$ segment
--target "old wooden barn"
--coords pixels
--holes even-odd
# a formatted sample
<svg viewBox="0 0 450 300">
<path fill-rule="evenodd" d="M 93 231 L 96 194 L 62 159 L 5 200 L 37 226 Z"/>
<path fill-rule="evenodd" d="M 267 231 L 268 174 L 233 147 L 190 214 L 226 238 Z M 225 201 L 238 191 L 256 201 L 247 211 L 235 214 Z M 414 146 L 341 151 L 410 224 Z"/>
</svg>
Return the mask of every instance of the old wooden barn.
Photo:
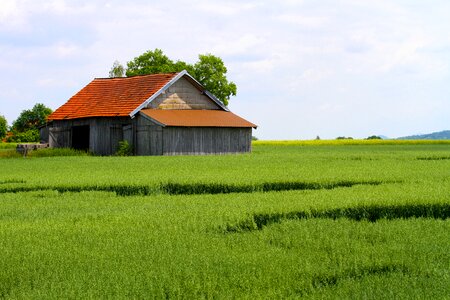
<svg viewBox="0 0 450 300">
<path fill-rule="evenodd" d="M 120 141 L 126 140 L 133 147 L 135 155 L 159 155 L 229 153 L 250 152 L 251 148 L 252 129 L 258 126 L 234 114 L 185 71 L 179 73 L 156 74 L 122 78 L 107 78 L 95 79 L 49 116 L 48 131 L 48 140 L 50 147 L 67 147 L 86 150 L 102 155 L 110 155 L 116 153 Z"/>
</svg>

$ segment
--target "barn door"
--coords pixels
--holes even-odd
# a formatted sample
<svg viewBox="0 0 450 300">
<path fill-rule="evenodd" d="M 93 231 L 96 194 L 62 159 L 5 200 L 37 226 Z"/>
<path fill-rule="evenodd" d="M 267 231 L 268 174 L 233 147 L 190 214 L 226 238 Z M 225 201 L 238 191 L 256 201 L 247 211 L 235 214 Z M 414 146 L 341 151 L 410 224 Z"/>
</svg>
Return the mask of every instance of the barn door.
<svg viewBox="0 0 450 300">
<path fill-rule="evenodd" d="M 53 127 L 49 128 L 49 147 L 58 148 L 66 147 L 70 147 L 71 145 L 70 140 L 71 142 L 71 132 L 70 128 L 58 127 Z"/>
<path fill-rule="evenodd" d="M 89 150 L 90 142 L 90 126 L 88 125 L 84 125 L 82 126 L 73 126 L 72 129 L 72 139 L 71 137 L 72 142 L 71 145 L 73 149 L 87 151 Z"/>
</svg>

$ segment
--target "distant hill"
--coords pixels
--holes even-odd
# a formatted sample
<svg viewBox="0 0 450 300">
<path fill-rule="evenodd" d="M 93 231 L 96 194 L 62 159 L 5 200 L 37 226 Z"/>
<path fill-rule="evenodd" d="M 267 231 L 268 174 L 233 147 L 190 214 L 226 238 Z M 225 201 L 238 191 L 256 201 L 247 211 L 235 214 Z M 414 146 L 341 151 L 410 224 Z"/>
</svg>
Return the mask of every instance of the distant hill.
<svg viewBox="0 0 450 300">
<path fill-rule="evenodd" d="M 416 135 L 402 137 L 396 138 L 399 140 L 439 140 L 450 139 L 450 130 L 443 130 L 445 131 L 436 132 L 428 134 Z"/>
</svg>

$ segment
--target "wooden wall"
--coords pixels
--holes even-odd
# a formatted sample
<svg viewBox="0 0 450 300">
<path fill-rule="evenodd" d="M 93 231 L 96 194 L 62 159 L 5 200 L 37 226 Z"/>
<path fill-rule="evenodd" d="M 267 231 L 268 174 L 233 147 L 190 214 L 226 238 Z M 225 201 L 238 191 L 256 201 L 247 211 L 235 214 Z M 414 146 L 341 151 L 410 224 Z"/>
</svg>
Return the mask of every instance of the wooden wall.
<svg viewBox="0 0 450 300">
<path fill-rule="evenodd" d="M 90 127 L 89 138 L 89 151 L 101 155 L 111 155 L 116 152 L 120 141 L 127 140 L 133 146 L 133 120 L 126 118 L 91 118 L 71 120 L 53 121 L 49 128 L 49 147 L 72 147 L 72 126 L 84 126 L 88 125 Z"/>
<path fill-rule="evenodd" d="M 205 127 L 165 127 L 163 130 L 163 154 L 166 155 L 189 154 L 217 154 L 232 153 L 251 152 L 251 128 L 239 128 Z"/>
<path fill-rule="evenodd" d="M 143 116 L 139 115 L 136 122 L 137 126 L 136 130 L 137 134 L 136 139 L 136 155 L 154 155 L 205 154 L 238 153 L 251 151 L 251 140 L 252 128 L 230 128 L 208 127 L 162 127 Z"/>
<path fill-rule="evenodd" d="M 72 147 L 72 127 L 89 125 L 89 151 L 99 155 L 113 155 L 117 150 L 120 141 L 127 140 L 134 148 L 135 155 L 166 155 L 189 154 L 209 154 L 251 152 L 251 140 L 252 128 L 188 127 L 163 127 L 138 114 L 135 119 L 125 118 L 91 118 L 74 120 L 54 121 L 49 128 L 49 147 Z"/>
<path fill-rule="evenodd" d="M 49 127 L 50 126 L 46 125 L 39 128 L 40 138 L 40 143 L 48 143 L 49 141 Z"/>
<path fill-rule="evenodd" d="M 162 155 L 162 127 L 146 118 L 140 115 L 136 119 L 136 144 L 135 155 Z"/>
</svg>

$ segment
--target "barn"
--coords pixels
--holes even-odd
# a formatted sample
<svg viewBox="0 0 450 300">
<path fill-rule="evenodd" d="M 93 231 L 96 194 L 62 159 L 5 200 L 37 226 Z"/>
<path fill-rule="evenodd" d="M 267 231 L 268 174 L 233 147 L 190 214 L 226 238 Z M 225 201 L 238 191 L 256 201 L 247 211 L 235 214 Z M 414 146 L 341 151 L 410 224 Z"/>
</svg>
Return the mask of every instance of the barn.
<svg viewBox="0 0 450 300">
<path fill-rule="evenodd" d="M 216 154 L 250 152 L 251 146 L 252 129 L 258 126 L 234 114 L 220 101 L 185 71 L 177 73 L 155 74 L 121 78 L 98 78 L 93 80 L 48 117 L 48 142 L 50 147 L 67 147 L 84 150 L 100 155 L 112 155 L 118 150 L 119 142 L 126 141 L 133 146 L 134 155 Z"/>
</svg>

